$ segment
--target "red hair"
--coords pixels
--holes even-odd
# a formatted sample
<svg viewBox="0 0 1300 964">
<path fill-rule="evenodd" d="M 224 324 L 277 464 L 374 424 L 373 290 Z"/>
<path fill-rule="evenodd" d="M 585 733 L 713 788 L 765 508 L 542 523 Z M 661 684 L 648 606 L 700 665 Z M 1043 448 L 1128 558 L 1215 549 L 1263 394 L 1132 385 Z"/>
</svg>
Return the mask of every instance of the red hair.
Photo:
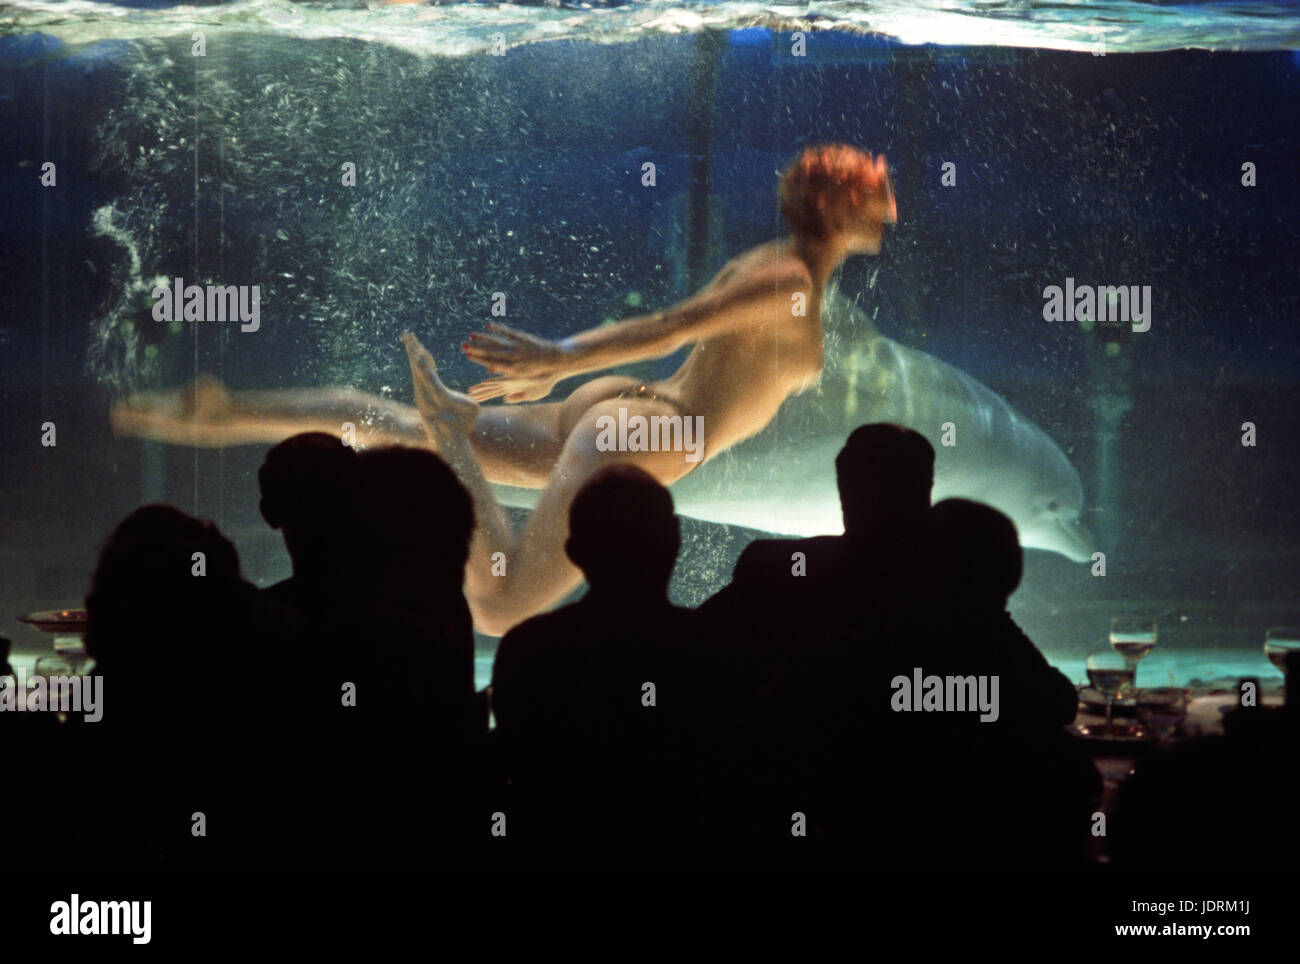
<svg viewBox="0 0 1300 964">
<path fill-rule="evenodd" d="M 873 196 L 887 199 L 889 206 L 887 220 L 896 220 L 896 209 L 887 165 L 883 155 L 873 158 L 869 153 L 849 145 L 839 144 L 824 144 L 806 148 L 783 172 L 779 187 L 779 209 L 786 222 L 795 233 L 824 237 L 828 232 L 824 209 L 828 195 L 841 194 L 854 206 Z"/>
</svg>

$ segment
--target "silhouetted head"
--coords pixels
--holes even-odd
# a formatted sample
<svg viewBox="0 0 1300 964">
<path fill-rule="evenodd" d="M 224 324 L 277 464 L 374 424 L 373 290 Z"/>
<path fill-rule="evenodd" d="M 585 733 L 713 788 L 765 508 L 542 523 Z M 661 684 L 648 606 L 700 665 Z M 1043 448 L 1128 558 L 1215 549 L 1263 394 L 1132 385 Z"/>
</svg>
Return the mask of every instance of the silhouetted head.
<svg viewBox="0 0 1300 964">
<path fill-rule="evenodd" d="M 355 526 L 349 522 L 355 510 L 358 454 L 335 437 L 324 433 L 310 432 L 293 436 L 270 449 L 258 473 L 261 495 L 260 510 L 268 524 L 282 532 L 296 571 L 301 568 L 327 564 L 333 555 L 350 550 Z"/>
<path fill-rule="evenodd" d="M 992 507 L 966 499 L 952 498 L 937 503 L 931 511 L 935 543 L 942 557 L 941 566 L 946 596 L 966 608 L 1002 611 L 1022 579 L 1023 553 L 1016 528 L 1008 517 Z"/>
<path fill-rule="evenodd" d="M 583 571 L 594 593 L 659 596 L 665 595 L 680 546 L 680 528 L 669 491 L 645 471 L 630 465 L 614 465 L 598 471 L 576 496 L 570 510 L 570 534 L 564 548 L 570 559 Z"/>
<path fill-rule="evenodd" d="M 874 254 L 880 251 L 883 223 L 897 222 L 897 209 L 887 163 L 883 155 L 874 158 L 867 152 L 844 144 L 824 144 L 806 148 L 782 175 L 778 191 L 780 211 L 794 234 L 824 242 L 837 235 L 848 241 L 851 250 Z"/>
<path fill-rule="evenodd" d="M 215 646 L 238 644 L 241 640 L 224 638 L 237 613 L 246 602 L 253 588 L 240 577 L 237 551 L 212 522 L 198 520 L 170 506 L 158 504 L 137 508 L 113 530 L 100 552 L 87 601 L 86 651 L 106 669 L 132 671 L 155 659 L 175 671 L 216 657 Z"/>
<path fill-rule="evenodd" d="M 924 519 L 929 507 L 934 478 L 935 453 L 930 443 L 920 434 L 903 426 L 887 423 L 873 423 L 854 429 L 836 460 L 836 474 L 846 534 L 852 537 L 876 530 L 908 526 Z"/>
<path fill-rule="evenodd" d="M 376 555 L 375 563 L 386 562 L 392 567 L 409 566 L 463 575 L 475 522 L 471 496 L 444 461 L 430 450 L 399 446 L 390 446 L 367 450 L 359 456 L 359 490 L 371 549 Z"/>
</svg>

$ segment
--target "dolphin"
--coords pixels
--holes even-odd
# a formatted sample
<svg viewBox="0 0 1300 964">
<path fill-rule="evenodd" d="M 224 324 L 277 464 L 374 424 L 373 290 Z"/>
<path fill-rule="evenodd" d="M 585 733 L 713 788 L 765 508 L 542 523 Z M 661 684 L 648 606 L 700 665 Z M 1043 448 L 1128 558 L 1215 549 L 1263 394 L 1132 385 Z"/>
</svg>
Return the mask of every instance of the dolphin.
<svg viewBox="0 0 1300 964">
<path fill-rule="evenodd" d="M 691 518 L 744 527 L 776 535 L 797 537 L 843 533 L 843 522 L 834 473 L 834 460 L 853 428 L 868 422 L 895 422 L 919 432 L 931 442 L 936 453 L 934 501 L 958 496 L 988 504 L 1012 518 L 1023 546 L 1058 553 L 1075 562 L 1091 562 L 1094 540 L 1080 521 L 1084 498 L 1080 477 L 1063 452 L 1047 434 L 984 384 L 933 356 L 885 337 L 854 303 L 831 286 L 823 300 L 826 364 L 818 385 L 786 400 L 772 421 L 759 433 L 711 458 L 670 487 L 678 514 Z M 529 508 L 537 501 L 538 491 L 495 485 L 501 504 Z M 955 444 L 943 445 L 945 431 Z"/>
</svg>

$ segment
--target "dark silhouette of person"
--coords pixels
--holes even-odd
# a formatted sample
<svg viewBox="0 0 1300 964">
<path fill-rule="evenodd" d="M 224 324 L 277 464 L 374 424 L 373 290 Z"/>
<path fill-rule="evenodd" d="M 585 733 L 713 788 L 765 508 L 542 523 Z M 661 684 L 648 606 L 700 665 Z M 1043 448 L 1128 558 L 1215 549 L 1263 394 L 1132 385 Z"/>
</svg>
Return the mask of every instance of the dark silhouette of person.
<svg viewBox="0 0 1300 964">
<path fill-rule="evenodd" d="M 583 572 L 590 588 L 580 601 L 522 622 L 502 638 L 493 666 L 492 706 L 518 795 L 519 830 L 538 865 L 549 869 L 678 869 L 700 855 L 704 837 L 701 777 L 725 732 L 726 714 L 733 701 L 725 665 L 727 650 L 722 628 L 696 612 L 672 605 L 666 592 L 680 545 L 679 526 L 668 491 L 649 474 L 631 465 L 617 465 L 601 470 L 580 490 L 571 507 L 566 553 Z"/>
<path fill-rule="evenodd" d="M 354 655 L 358 668 L 376 674 L 380 686 L 415 686 L 411 699 L 419 705 L 393 708 L 399 717 L 420 721 L 430 737 L 443 728 L 449 736 L 486 726 L 486 711 L 474 697 L 474 651 L 471 614 L 463 593 L 464 572 L 475 522 L 470 495 L 441 457 L 425 449 L 391 445 L 361 453 L 359 479 L 365 550 L 355 566 L 369 642 Z M 398 668 L 406 662 L 418 672 L 412 674 Z"/>
<path fill-rule="evenodd" d="M 380 870 L 449 867 L 462 857 L 455 844 L 467 834 L 455 801 L 465 792 L 466 740 L 487 729 L 486 703 L 475 693 L 472 621 L 462 588 L 474 518 L 470 496 L 438 454 L 426 450 L 393 445 L 360 453 L 349 489 L 356 502 L 345 514 L 356 520 L 357 534 L 331 546 L 339 572 L 322 576 L 317 585 L 333 586 L 338 598 L 328 609 L 328 626 L 316 621 L 310 657 L 297 674 L 302 747 L 299 778 L 311 796 L 334 803 L 313 805 L 303 818 L 295 854 L 309 870 Z M 308 529 L 338 524 L 323 507 Z M 307 531 L 305 543 L 320 548 L 330 541 L 323 533 Z M 339 812 L 350 814 L 340 827 Z"/>
<path fill-rule="evenodd" d="M 845 528 L 843 536 L 757 540 L 745 548 L 736 565 L 731 583 L 705 602 L 701 610 L 748 630 L 756 644 L 765 638 L 792 655 L 819 635 L 869 631 L 891 610 L 901 611 L 918 596 L 927 554 L 930 496 L 933 484 L 934 454 L 931 444 L 917 432 L 887 422 L 860 426 L 850 436 L 834 463 Z"/>
<path fill-rule="evenodd" d="M 468 493 L 439 456 L 427 450 L 393 445 L 353 454 L 330 436 L 311 433 L 295 437 L 273 448 L 262 471 L 264 515 L 271 524 L 283 527 L 296 575 L 266 591 L 271 595 L 304 607 L 314 641 L 298 671 L 311 685 L 303 694 L 305 708 L 349 721 L 348 730 L 414 726 L 425 739 L 455 739 L 475 724 L 472 625 L 461 585 L 475 519 Z M 355 701 L 343 698 L 345 683 L 355 691 Z M 487 713 L 479 700 L 477 713 L 484 727 Z M 312 490 L 296 499 L 294 485 Z"/>
<path fill-rule="evenodd" d="M 137 509 L 113 531 L 102 550 L 89 593 L 86 645 L 106 690 L 104 721 L 78 728 L 72 751 L 100 768 L 93 836 L 99 843 L 86 867 L 103 870 L 270 870 L 391 869 L 425 865 L 435 851 L 455 866 L 454 843 L 467 824 L 447 801 L 457 799 L 467 737 L 486 728 L 486 705 L 474 693 L 472 628 L 461 586 L 474 521 L 469 495 L 440 458 L 429 451 L 394 447 L 352 456 L 325 453 L 316 439 L 300 439 L 268 460 L 264 508 L 269 522 L 284 527 L 297 575 L 279 596 L 308 609 L 309 621 L 297 620 L 241 577 L 236 549 L 215 527 L 162 504 Z M 303 468 L 316 459 L 332 462 L 338 471 L 326 479 Z M 302 506 L 293 506 L 293 479 L 315 486 Z"/>
<path fill-rule="evenodd" d="M 355 587 L 350 584 L 361 548 L 358 491 L 358 454 L 335 437 L 318 431 L 296 435 L 271 448 L 258 472 L 261 515 L 271 527 L 281 531 L 294 568 L 292 576 L 263 590 L 265 597 L 286 603 L 303 613 L 331 613 L 343 593 Z"/>
<path fill-rule="evenodd" d="M 1006 608 L 1023 575 L 1023 553 L 1013 521 L 997 510 L 975 501 L 954 498 L 938 502 L 931 511 L 932 529 L 941 562 L 942 595 L 947 621 L 966 638 L 954 641 L 960 652 L 976 655 L 982 671 L 1000 675 L 1000 721 L 1004 727 L 1062 727 L 1074 721 L 1079 701 L 1075 687 L 1064 674 L 1052 667 L 1014 621 Z"/>
<path fill-rule="evenodd" d="M 888 710 L 890 662 L 923 648 L 918 614 L 928 606 L 924 596 L 932 556 L 929 513 L 934 463 L 934 449 L 921 434 L 892 423 L 873 423 L 854 429 L 834 463 L 846 531 L 840 536 L 754 541 L 739 557 L 731 583 L 704 604 L 701 611 L 736 626 L 740 646 L 752 656 L 752 674 L 743 685 L 756 693 L 747 721 L 748 758 L 735 764 L 754 804 L 745 810 L 753 851 L 766 863 L 789 869 L 860 867 L 871 846 L 872 769 L 859 764 L 864 748 L 877 745 L 881 714 Z M 803 813 L 808 825 L 803 842 L 792 838 L 792 813 Z"/>
<path fill-rule="evenodd" d="M 933 870 L 1037 870 L 1078 868 L 1087 858 L 1090 818 L 1101 795 L 1101 778 L 1088 756 L 1063 729 L 1076 716 L 1078 700 L 1074 685 L 1048 662 L 1007 613 L 1008 602 L 1023 576 L 1023 552 L 1012 520 L 987 505 L 964 499 L 948 499 L 931 509 L 937 590 L 930 610 L 927 650 L 916 655 L 926 675 L 998 680 L 996 719 L 982 720 L 975 713 L 898 714 L 890 734 L 918 766 L 911 769 L 913 790 L 906 804 L 914 826 L 924 823 L 942 828 L 940 835 L 929 835 Z"/>
<path fill-rule="evenodd" d="M 260 602 L 255 588 L 241 577 L 236 549 L 214 525 L 162 504 L 136 509 L 114 529 L 101 550 L 86 601 L 88 616 L 85 645 L 103 681 L 103 717 L 98 723 L 77 725 L 70 736 L 76 740 L 78 758 L 99 769 L 93 839 L 102 870 L 243 869 L 268 847 L 269 822 L 259 796 L 279 749 L 275 693 L 249 701 L 248 681 L 274 677 L 270 641 L 292 650 L 298 643 Z M 195 833 L 200 812 L 207 836 Z"/>
</svg>

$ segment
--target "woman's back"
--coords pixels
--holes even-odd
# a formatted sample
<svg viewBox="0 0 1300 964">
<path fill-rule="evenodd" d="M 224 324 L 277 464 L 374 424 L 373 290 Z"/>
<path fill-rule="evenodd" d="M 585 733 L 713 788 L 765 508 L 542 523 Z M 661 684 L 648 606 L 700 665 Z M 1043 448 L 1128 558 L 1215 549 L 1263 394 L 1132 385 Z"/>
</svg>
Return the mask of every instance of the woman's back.
<svg viewBox="0 0 1300 964">
<path fill-rule="evenodd" d="M 676 374 L 662 383 L 663 389 L 678 401 L 685 414 L 703 416 L 709 456 L 758 432 L 769 422 L 786 398 L 812 384 L 822 371 L 821 291 L 816 290 L 807 268 L 787 241 L 773 241 L 748 251 L 729 262 L 699 294 L 725 297 L 771 278 L 773 297 L 754 304 L 751 323 L 698 343 Z M 791 277 L 799 279 L 791 292 Z"/>
</svg>

